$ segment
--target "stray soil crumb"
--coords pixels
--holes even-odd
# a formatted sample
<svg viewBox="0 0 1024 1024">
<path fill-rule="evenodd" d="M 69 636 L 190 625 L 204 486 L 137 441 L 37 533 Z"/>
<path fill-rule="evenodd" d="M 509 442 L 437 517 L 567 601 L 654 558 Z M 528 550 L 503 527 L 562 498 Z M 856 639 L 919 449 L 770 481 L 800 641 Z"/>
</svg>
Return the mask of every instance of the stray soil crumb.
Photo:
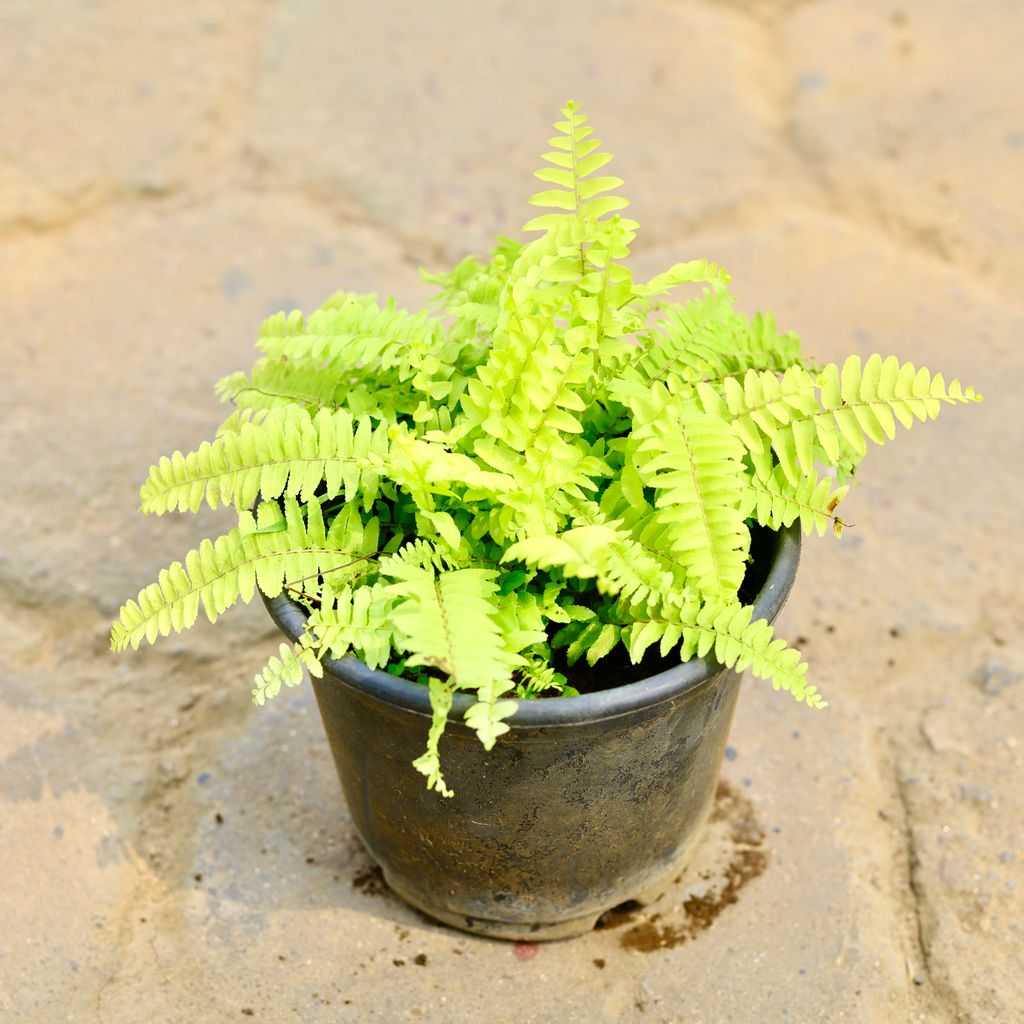
<svg viewBox="0 0 1024 1024">
<path fill-rule="evenodd" d="M 352 880 L 352 886 L 363 894 L 373 896 L 385 894 L 389 891 L 382 872 L 378 864 L 369 865 L 358 871 Z"/>
<path fill-rule="evenodd" d="M 523 963 L 531 960 L 536 956 L 539 951 L 539 946 L 537 943 L 525 942 L 517 942 L 514 947 L 513 951 L 516 959 Z"/>
<path fill-rule="evenodd" d="M 428 962 L 428 958 L 426 954 L 422 953 L 418 953 L 413 959 L 414 963 L 419 966 L 426 966 Z"/>
<path fill-rule="evenodd" d="M 606 960 L 603 958 L 595 958 L 593 961 L 594 965 L 599 969 L 604 969 L 606 965 Z"/>
</svg>

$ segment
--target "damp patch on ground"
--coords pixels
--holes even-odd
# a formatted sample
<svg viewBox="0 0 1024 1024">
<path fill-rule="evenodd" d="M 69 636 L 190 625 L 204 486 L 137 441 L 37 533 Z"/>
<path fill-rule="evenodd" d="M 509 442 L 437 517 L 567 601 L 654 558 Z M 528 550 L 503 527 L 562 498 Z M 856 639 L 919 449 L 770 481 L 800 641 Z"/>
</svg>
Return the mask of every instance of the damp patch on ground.
<svg viewBox="0 0 1024 1024">
<path fill-rule="evenodd" d="M 722 914 L 738 902 L 745 887 L 765 872 L 769 857 L 764 847 L 765 831 L 757 819 L 752 801 L 723 779 L 717 788 L 715 803 L 705 836 L 688 869 L 658 901 L 645 908 L 631 902 L 604 913 L 597 926 L 598 930 L 615 930 L 620 946 L 635 952 L 650 953 L 673 948 L 695 939 L 714 924 Z"/>
</svg>

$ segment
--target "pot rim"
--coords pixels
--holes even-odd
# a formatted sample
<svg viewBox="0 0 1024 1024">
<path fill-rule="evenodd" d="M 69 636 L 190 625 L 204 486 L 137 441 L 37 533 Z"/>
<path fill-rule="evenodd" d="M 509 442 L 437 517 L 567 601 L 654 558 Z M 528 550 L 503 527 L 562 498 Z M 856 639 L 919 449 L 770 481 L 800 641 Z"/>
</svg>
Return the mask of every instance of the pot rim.
<svg viewBox="0 0 1024 1024">
<path fill-rule="evenodd" d="M 695 658 L 643 679 L 606 690 L 560 699 L 502 698 L 516 701 L 517 710 L 506 722 L 512 729 L 567 725 L 613 718 L 675 698 L 714 679 L 724 669 L 712 655 Z M 380 670 L 371 669 L 352 655 L 340 659 L 322 658 L 326 678 L 331 677 L 378 701 L 428 717 L 432 714 L 428 690 L 419 684 Z M 784 604 L 794 583 L 800 556 L 801 538 L 798 523 L 774 533 L 775 539 L 768 575 L 753 604 L 753 619 L 766 619 L 772 624 Z M 283 591 L 276 597 L 261 596 L 275 624 L 294 643 L 302 633 L 308 612 Z M 469 693 L 455 693 L 449 719 L 454 724 L 476 700 Z"/>
</svg>

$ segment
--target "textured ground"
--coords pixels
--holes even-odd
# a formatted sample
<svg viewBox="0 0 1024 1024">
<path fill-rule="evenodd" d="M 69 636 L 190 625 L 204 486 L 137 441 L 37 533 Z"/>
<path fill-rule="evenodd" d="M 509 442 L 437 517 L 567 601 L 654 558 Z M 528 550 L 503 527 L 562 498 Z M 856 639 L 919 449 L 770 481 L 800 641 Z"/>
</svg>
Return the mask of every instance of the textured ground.
<svg viewBox="0 0 1024 1024">
<path fill-rule="evenodd" d="M 663 0 L 554 5 L 537 1 L 420 3 L 236 0 L 140 5 L 127 0 L 8 0 L 0 6 L 0 311 L 0 457 L 6 494 L 0 573 L 0 1019 L 11 1024 L 264 1021 L 611 1022 L 992 1022 L 1024 1021 L 1024 711 L 1020 519 L 1024 376 L 1024 107 L 1019 95 L 1024 8 L 1017 0 Z M 875 451 L 847 505 L 848 535 L 811 543 L 781 628 L 803 644 L 832 708 L 817 716 L 755 684 L 745 687 L 715 820 L 693 870 L 650 914 L 616 919 L 587 938 L 541 948 L 476 941 L 432 926 L 386 893 L 351 833 L 307 689 L 261 711 L 249 705 L 249 677 L 276 642 L 260 607 L 132 656 L 108 655 L 105 629 L 119 604 L 222 519 L 141 520 L 134 491 L 153 456 L 204 439 L 221 417 L 208 388 L 219 375 L 248 363 L 256 324 L 277 308 L 310 307 L 339 286 L 420 298 L 416 266 L 439 267 L 519 225 L 548 123 L 570 95 L 593 115 L 635 202 L 638 270 L 702 255 L 726 264 L 747 309 L 770 305 L 819 358 L 890 350 L 976 385 L 988 398 Z"/>
</svg>

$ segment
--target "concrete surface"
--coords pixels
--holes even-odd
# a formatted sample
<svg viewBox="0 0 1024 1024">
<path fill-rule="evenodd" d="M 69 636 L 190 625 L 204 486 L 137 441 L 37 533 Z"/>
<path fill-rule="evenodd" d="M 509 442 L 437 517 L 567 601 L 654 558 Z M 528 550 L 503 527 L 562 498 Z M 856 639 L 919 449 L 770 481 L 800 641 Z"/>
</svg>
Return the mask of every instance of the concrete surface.
<svg viewBox="0 0 1024 1024">
<path fill-rule="evenodd" d="M 400 1021 L 673 1024 L 840 1021 L 1004 1023 L 1024 1020 L 1022 546 L 1019 539 L 1024 381 L 1024 110 L 1020 96 L 1024 8 L 1017 0 L 663 0 L 552 4 L 451 0 L 438 4 L 233 0 L 144 5 L 125 0 L 7 0 L 0 8 L 0 307 L 3 311 L 0 446 L 5 493 L 0 569 L 0 1019 L 11 1024 Z M 200 442 L 221 417 L 209 387 L 220 374 L 249 364 L 256 326 L 271 310 L 312 306 L 338 286 L 422 298 L 416 266 L 438 267 L 519 226 L 548 124 L 569 96 L 593 116 L 643 226 L 635 254 L 639 271 L 702 255 L 727 265 L 745 308 L 771 307 L 819 358 L 890 350 L 976 385 L 988 398 L 874 452 L 846 506 L 847 536 L 811 542 L 781 629 L 804 646 L 831 709 L 815 715 L 757 685 L 745 686 L 716 816 L 693 870 L 648 914 L 621 915 L 582 940 L 538 948 L 477 941 L 432 925 L 388 895 L 353 837 L 307 688 L 260 710 L 249 705 L 249 677 L 277 642 L 260 607 L 132 656 L 108 655 L 106 627 L 117 606 L 224 519 L 214 514 L 149 522 L 136 514 L 136 488 L 154 456 Z"/>
</svg>

